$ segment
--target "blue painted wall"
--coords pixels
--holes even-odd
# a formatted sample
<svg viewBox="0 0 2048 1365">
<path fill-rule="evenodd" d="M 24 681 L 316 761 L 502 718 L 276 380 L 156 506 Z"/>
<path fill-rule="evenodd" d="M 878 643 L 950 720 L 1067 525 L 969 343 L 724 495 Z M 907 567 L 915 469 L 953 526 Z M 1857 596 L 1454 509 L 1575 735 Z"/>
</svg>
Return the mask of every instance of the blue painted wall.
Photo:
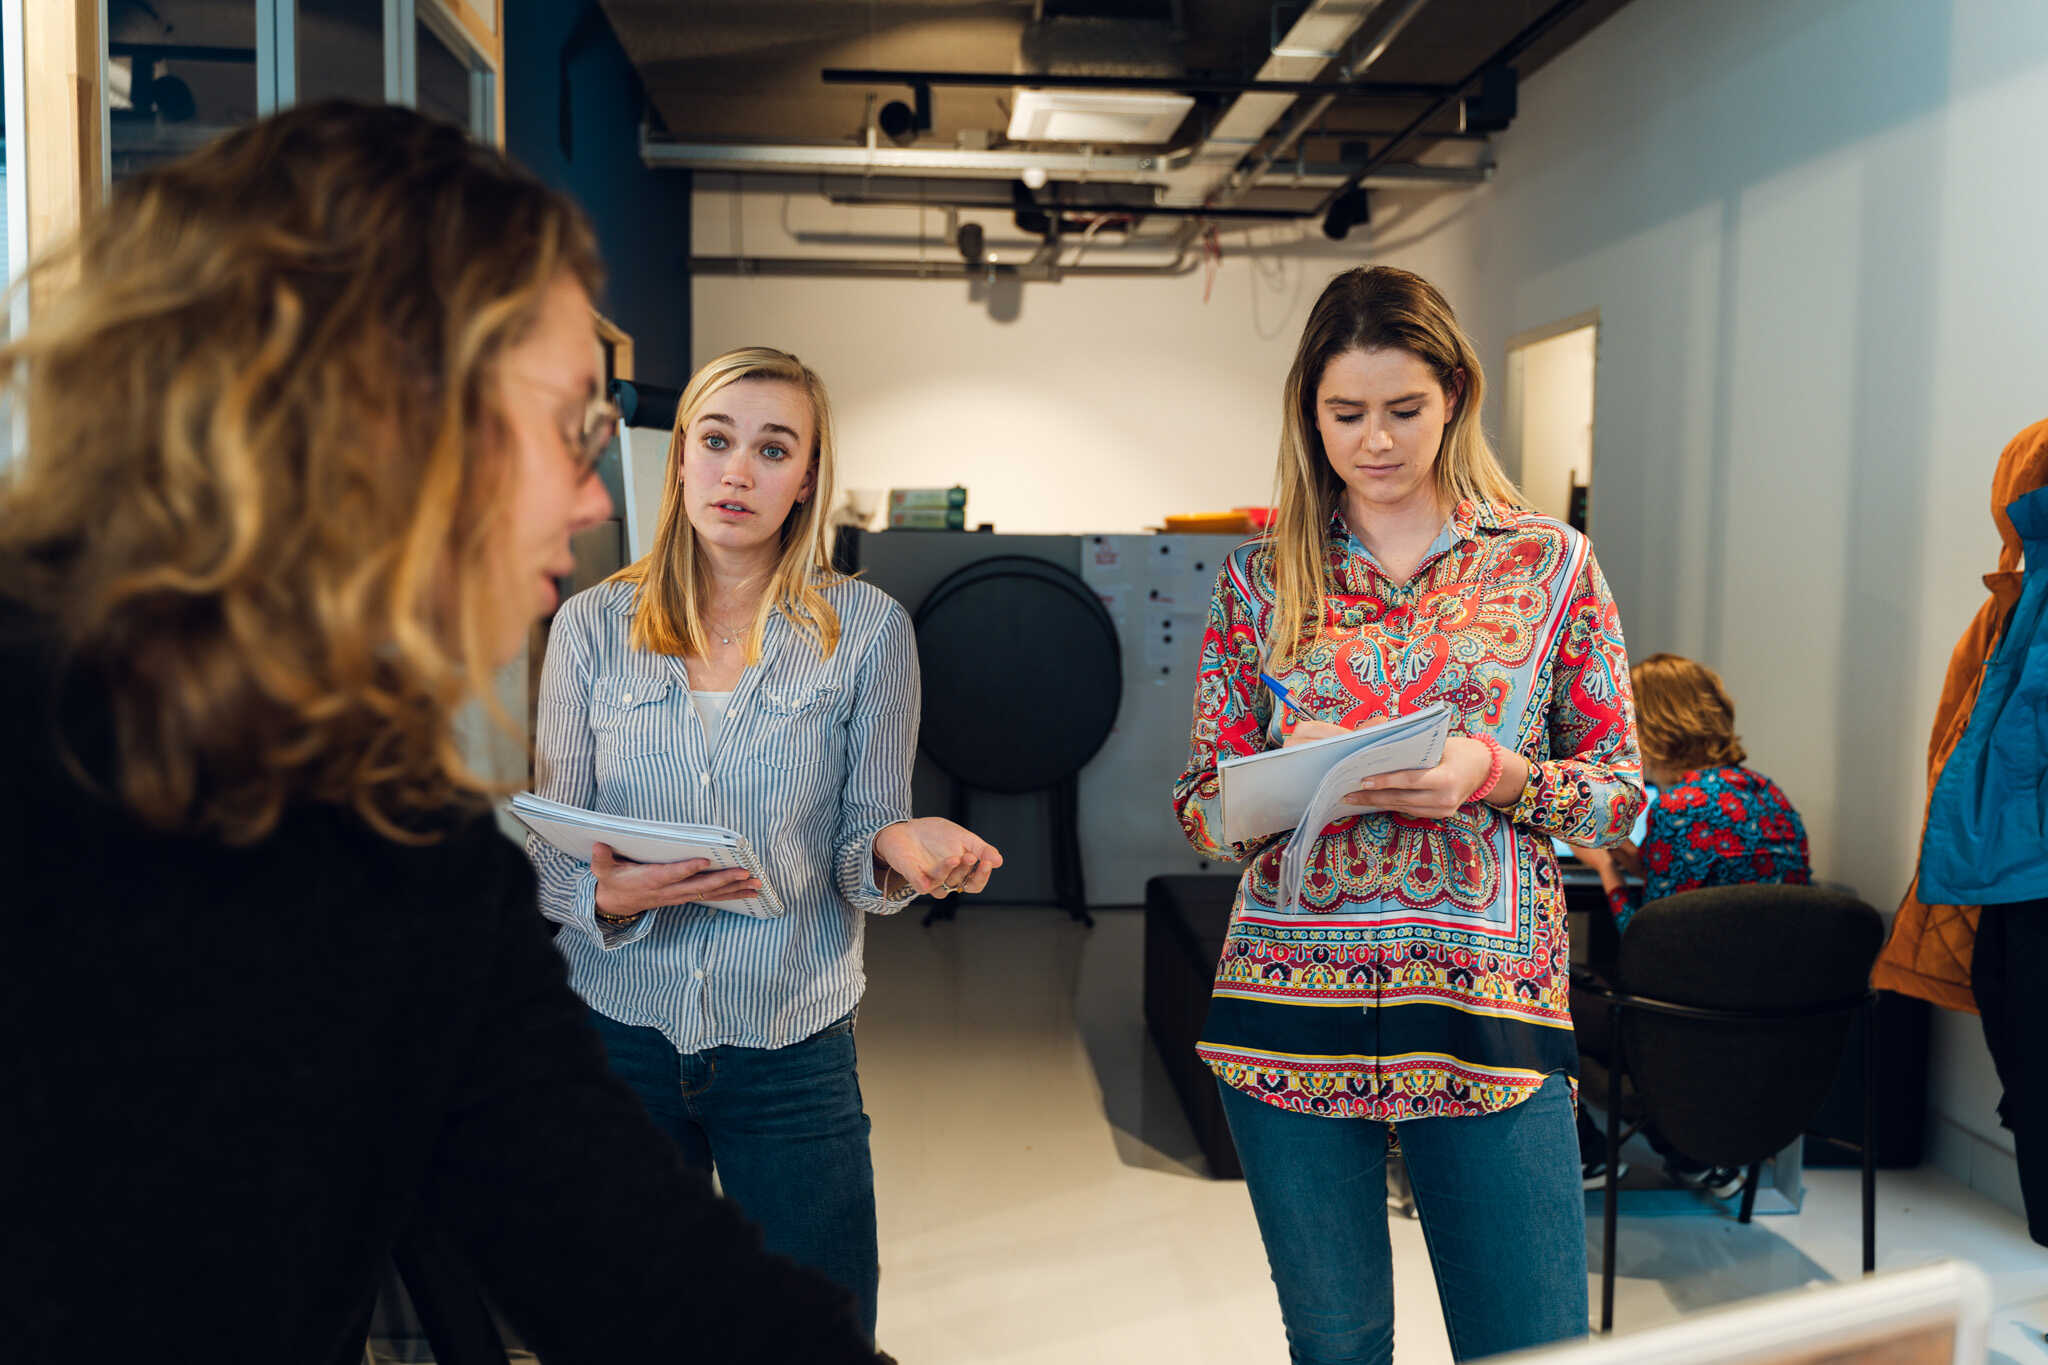
<svg viewBox="0 0 2048 1365">
<path fill-rule="evenodd" d="M 582 203 L 594 222 L 609 275 L 601 310 L 634 337 L 636 377 L 680 388 L 690 373 L 690 173 L 679 170 L 652 170 L 641 162 L 638 147 L 643 96 L 638 77 L 596 0 L 504 0 L 507 151 L 517 162 Z M 573 36 L 578 42 L 567 68 L 570 141 L 566 154 L 561 140 L 562 78 L 560 55 Z"/>
</svg>

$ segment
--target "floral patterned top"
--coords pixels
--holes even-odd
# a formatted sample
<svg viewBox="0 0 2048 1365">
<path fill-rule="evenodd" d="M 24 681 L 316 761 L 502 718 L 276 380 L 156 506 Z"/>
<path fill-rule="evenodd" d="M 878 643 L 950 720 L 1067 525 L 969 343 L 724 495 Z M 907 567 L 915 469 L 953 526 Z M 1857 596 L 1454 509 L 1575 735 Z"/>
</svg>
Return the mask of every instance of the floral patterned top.
<svg viewBox="0 0 2048 1365">
<path fill-rule="evenodd" d="M 1644 878 L 1641 888 L 1618 887 L 1608 891 L 1609 902 L 1618 930 L 1624 930 L 1642 903 L 1701 887 L 1756 883 L 1809 884 L 1811 876 L 1808 842 L 1802 819 L 1772 779 L 1737 764 L 1692 771 L 1663 791 L 1652 807 L 1640 852 Z"/>
<path fill-rule="evenodd" d="M 1454 733 L 1489 734 L 1537 763 L 1535 778 L 1509 812 L 1475 802 L 1442 822 L 1374 811 L 1334 823 L 1315 837 L 1297 913 L 1280 914 L 1277 878 L 1288 834 L 1234 845 L 1222 843 L 1218 759 L 1278 746 L 1274 699 L 1257 677 L 1276 602 L 1270 548 L 1260 540 L 1237 548 L 1219 574 L 1198 671 L 1190 760 L 1174 791 L 1182 828 L 1198 852 L 1246 862 L 1198 1052 L 1227 1085 L 1273 1105 L 1312 1114 L 1385 1120 L 1498 1112 L 1532 1095 L 1551 1073 L 1577 1074 L 1570 1016 L 1566 909 L 1549 835 L 1596 847 L 1623 839 L 1644 803 L 1626 652 L 1616 607 L 1585 538 L 1556 520 L 1488 503 L 1464 500 L 1406 584 L 1393 583 L 1338 513 L 1330 526 L 1324 632 L 1279 678 L 1307 717 L 1354 728 L 1444 699 L 1457 711 Z"/>
</svg>

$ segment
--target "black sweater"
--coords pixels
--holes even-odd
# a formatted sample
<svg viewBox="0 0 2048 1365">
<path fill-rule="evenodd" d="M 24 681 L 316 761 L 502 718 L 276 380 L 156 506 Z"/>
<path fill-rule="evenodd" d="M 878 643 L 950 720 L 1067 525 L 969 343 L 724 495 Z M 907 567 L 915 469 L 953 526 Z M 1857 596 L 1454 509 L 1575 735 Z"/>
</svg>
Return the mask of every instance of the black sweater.
<svg viewBox="0 0 2048 1365">
<path fill-rule="evenodd" d="M 49 739 L 47 682 L 18 612 L 0 612 L 0 1250 L 0 1362 L 199 1360 L 287 1365 L 359 1362 L 377 1284 L 392 1244 L 409 1220 L 423 1217 L 468 1257 L 496 1303 L 547 1362 L 872 1361 L 846 1296 L 819 1277 L 762 1250 L 758 1232 L 677 1157 L 606 1063 L 539 916 L 526 859 L 482 817 L 429 848 L 395 846 L 339 810 L 295 809 L 273 836 L 248 849 L 150 833 L 67 778 Z"/>
</svg>

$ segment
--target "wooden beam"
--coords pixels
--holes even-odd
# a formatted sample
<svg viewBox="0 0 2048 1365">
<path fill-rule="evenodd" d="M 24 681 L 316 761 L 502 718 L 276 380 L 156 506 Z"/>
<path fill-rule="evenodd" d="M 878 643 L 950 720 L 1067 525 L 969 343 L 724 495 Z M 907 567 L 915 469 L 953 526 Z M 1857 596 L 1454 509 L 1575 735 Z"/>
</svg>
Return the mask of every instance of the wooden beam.
<svg viewBox="0 0 2048 1365">
<path fill-rule="evenodd" d="M 486 21 L 467 0 L 419 0 L 420 10 L 431 9 L 446 22 L 460 31 L 468 42 L 493 70 L 502 73 L 503 62 L 502 14 L 497 0 L 488 0 L 493 17 Z"/>
<path fill-rule="evenodd" d="M 72 235 L 104 196 L 99 11 L 97 0 L 32 0 L 23 7 L 24 146 L 13 154 L 26 177 L 28 249 L 32 258 L 41 256 Z M 36 294 L 62 283 L 46 279 Z"/>
<path fill-rule="evenodd" d="M 609 349 L 611 356 L 611 378 L 630 381 L 634 376 L 634 343 L 631 335 L 601 314 L 593 312 L 597 333 Z"/>
<path fill-rule="evenodd" d="M 430 18 L 434 26 L 458 36 L 460 47 L 466 47 L 492 73 L 494 80 L 491 143 L 502 150 L 506 141 L 505 121 L 506 93 L 503 54 L 503 17 L 501 0 L 475 0 L 489 9 L 491 17 L 487 20 L 479 15 L 471 0 L 417 0 L 421 18 Z"/>
</svg>

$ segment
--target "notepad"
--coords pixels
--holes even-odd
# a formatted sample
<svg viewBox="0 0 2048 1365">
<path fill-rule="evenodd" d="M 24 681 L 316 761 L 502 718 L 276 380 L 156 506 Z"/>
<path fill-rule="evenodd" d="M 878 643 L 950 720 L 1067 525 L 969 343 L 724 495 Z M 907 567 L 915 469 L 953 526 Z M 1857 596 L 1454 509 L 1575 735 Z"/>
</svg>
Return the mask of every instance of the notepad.
<svg viewBox="0 0 2048 1365">
<path fill-rule="evenodd" d="M 760 890 L 742 898 L 695 903 L 760 918 L 779 917 L 786 912 L 746 836 L 724 827 L 651 821 L 598 813 L 521 792 L 510 799 L 509 812 L 532 832 L 565 854 L 589 862 L 595 843 L 604 842 L 620 857 L 643 863 L 668 863 L 707 858 L 712 869 L 745 869 L 761 882 Z"/>
<path fill-rule="evenodd" d="M 1301 826 L 1320 790 L 1334 773 L 1341 792 L 1352 790 L 1365 777 L 1397 771 L 1434 767 L 1440 760 L 1454 714 L 1449 702 L 1438 702 L 1406 715 L 1345 735 L 1252 755 L 1225 759 L 1218 763 L 1224 840 L 1237 844 Z"/>
</svg>

